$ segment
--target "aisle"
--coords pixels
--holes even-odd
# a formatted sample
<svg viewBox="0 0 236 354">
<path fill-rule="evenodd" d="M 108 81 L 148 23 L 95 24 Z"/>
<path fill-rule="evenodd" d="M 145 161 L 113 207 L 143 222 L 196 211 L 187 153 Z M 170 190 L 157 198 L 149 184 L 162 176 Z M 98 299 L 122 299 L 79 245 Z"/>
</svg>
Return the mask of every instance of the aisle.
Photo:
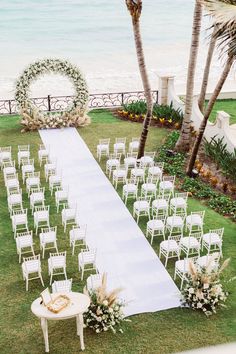
<svg viewBox="0 0 236 354">
<path fill-rule="evenodd" d="M 88 243 L 90 247 L 96 247 L 98 252 L 97 261 L 99 272 L 107 271 L 113 286 L 121 286 L 125 288 L 121 295 L 128 303 L 125 312 L 127 316 L 139 313 L 156 311 L 180 306 L 178 289 L 140 229 L 124 204 L 96 161 L 76 129 L 72 128 L 57 130 L 41 130 L 40 134 L 44 144 L 50 146 L 50 155 L 57 159 L 58 168 L 62 170 L 64 184 L 69 185 L 69 192 L 78 205 L 80 223 L 88 225 Z"/>
</svg>

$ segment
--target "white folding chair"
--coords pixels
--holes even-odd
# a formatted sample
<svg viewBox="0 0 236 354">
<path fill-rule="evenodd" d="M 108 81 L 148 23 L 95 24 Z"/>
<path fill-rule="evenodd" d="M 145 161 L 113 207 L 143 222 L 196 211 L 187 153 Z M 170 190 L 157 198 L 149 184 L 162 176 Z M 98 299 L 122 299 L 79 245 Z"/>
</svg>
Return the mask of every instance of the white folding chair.
<svg viewBox="0 0 236 354">
<path fill-rule="evenodd" d="M 180 278 L 181 282 L 180 290 L 181 289 L 182 289 L 184 280 L 185 281 L 187 281 L 187 277 L 189 274 L 189 265 L 191 261 L 194 265 L 195 264 L 198 257 L 192 257 L 188 258 L 184 258 L 186 259 L 176 261 L 175 264 L 174 280 L 176 280 L 177 275 Z"/>
<path fill-rule="evenodd" d="M 122 198 L 125 202 L 126 205 L 128 198 L 133 198 L 137 199 L 138 195 L 137 197 L 138 191 L 137 180 L 133 178 L 129 179 L 126 179 L 126 183 L 123 187 Z"/>
<path fill-rule="evenodd" d="M 142 181 L 144 184 L 145 180 L 145 172 L 146 172 L 145 168 L 136 167 L 132 169 L 131 170 L 131 178 L 133 178 L 137 180 L 138 182 Z"/>
<path fill-rule="evenodd" d="M 187 206 L 188 192 L 183 192 L 185 193 L 175 193 L 174 197 L 170 199 L 170 209 L 174 214 L 180 212 L 184 212 L 186 216 L 187 212 Z"/>
<path fill-rule="evenodd" d="M 169 235 L 171 235 L 175 233 L 184 235 L 183 234 L 184 225 L 185 215 L 184 213 L 183 213 L 180 213 L 167 217 L 166 222 L 166 230 L 169 231 Z"/>
<path fill-rule="evenodd" d="M 180 253 L 182 250 L 185 254 L 187 259 L 190 255 L 196 255 L 200 256 L 201 244 L 202 237 L 202 233 L 200 232 L 196 232 L 198 233 L 190 234 L 189 236 L 183 237 L 181 238 L 180 243 Z"/>
<path fill-rule="evenodd" d="M 166 216 L 168 215 L 169 203 L 169 196 L 167 195 L 163 195 L 165 196 L 158 195 L 155 200 L 152 201 L 152 215 L 153 217 L 157 217 L 158 215 L 162 215 Z"/>
<path fill-rule="evenodd" d="M 145 182 L 145 183 L 142 184 L 141 189 L 141 196 L 148 197 L 148 196 L 152 197 L 156 197 L 157 189 L 157 182 L 153 182 L 152 178 L 147 178 Z"/>
<path fill-rule="evenodd" d="M 35 207 L 36 206 L 44 206 L 45 204 L 45 188 L 43 187 L 39 187 L 41 188 L 31 188 L 30 193 L 31 191 L 30 198 L 30 207 L 32 210 L 32 215 L 33 215 Z"/>
<path fill-rule="evenodd" d="M 148 177 L 153 179 L 154 181 L 158 181 L 162 179 L 163 172 L 164 166 L 164 162 L 155 162 L 153 165 L 148 168 Z"/>
<path fill-rule="evenodd" d="M 64 206 L 64 204 L 68 204 L 69 190 L 70 189 L 66 186 L 60 185 L 62 186 L 57 187 L 55 194 L 55 201 L 57 209 L 57 212 L 59 212 L 59 210 L 60 206 Z"/>
<path fill-rule="evenodd" d="M 47 162 L 49 157 L 49 147 L 44 146 L 46 145 L 40 144 L 38 152 L 38 156 L 40 167 L 41 167 L 43 162 Z"/>
<path fill-rule="evenodd" d="M 126 145 L 126 138 L 116 138 L 115 141 L 115 143 L 113 147 L 114 147 L 114 153 L 116 154 L 120 153 L 124 155 L 125 155 Z"/>
<path fill-rule="evenodd" d="M 14 238 L 16 237 L 16 233 L 19 231 L 28 231 L 28 224 L 27 213 L 27 209 L 17 209 L 12 211 L 11 219 L 12 221 L 12 229 L 14 234 Z"/>
<path fill-rule="evenodd" d="M 78 255 L 78 267 L 80 272 L 81 270 L 81 280 L 83 280 L 84 272 L 86 271 L 90 271 L 95 270 L 97 274 L 96 259 L 97 249 L 92 249 L 86 250 L 82 249 L 80 253 Z"/>
<path fill-rule="evenodd" d="M 106 172 L 109 176 L 110 179 L 112 172 L 112 171 L 120 166 L 121 154 L 111 154 L 110 156 L 109 154 L 109 158 L 106 162 Z"/>
<path fill-rule="evenodd" d="M 167 194 L 167 195 L 171 194 L 172 196 L 174 192 L 175 182 L 175 176 L 164 176 L 163 175 L 162 180 L 159 185 L 159 193 L 163 196 Z"/>
<path fill-rule="evenodd" d="M 7 190 L 7 194 L 9 194 L 12 190 L 19 189 L 20 184 L 19 182 L 18 175 L 17 173 L 13 173 L 13 174 L 7 176 L 6 180 L 5 181 L 5 185 Z"/>
<path fill-rule="evenodd" d="M 102 156 L 107 156 L 108 158 L 109 154 L 110 138 L 106 138 L 108 139 L 99 139 L 99 144 L 97 146 L 97 157 L 100 162 Z"/>
<path fill-rule="evenodd" d="M 124 165 L 126 166 L 127 170 L 130 168 L 135 168 L 137 164 L 137 153 L 133 152 L 134 153 L 127 153 L 125 158 L 124 159 Z"/>
<path fill-rule="evenodd" d="M 28 194 L 28 198 L 29 197 L 32 189 L 40 189 L 40 172 L 35 172 L 28 174 L 26 178 L 26 190 Z"/>
<path fill-rule="evenodd" d="M 66 280 L 67 280 L 66 267 L 66 251 L 63 252 L 51 253 L 50 252 L 50 256 L 48 260 L 48 271 L 50 278 L 50 285 L 52 284 L 52 280 L 53 276 L 58 275 L 64 274 Z"/>
<path fill-rule="evenodd" d="M 68 280 L 64 280 L 54 281 L 52 284 L 52 293 L 57 293 L 61 294 L 68 293 L 72 291 L 72 279 L 66 279 Z"/>
<path fill-rule="evenodd" d="M 50 206 L 41 205 L 39 206 L 35 206 L 33 215 L 34 217 L 34 226 L 36 230 L 36 234 L 38 234 L 38 231 L 39 227 L 45 227 L 45 226 L 49 228 L 50 227 L 49 216 L 49 212 Z"/>
<path fill-rule="evenodd" d="M 7 197 L 8 205 L 8 209 L 11 214 L 14 209 L 23 209 L 22 196 L 22 190 L 18 188 L 13 189 L 9 190 L 8 199 Z"/>
<path fill-rule="evenodd" d="M 205 210 L 201 211 L 191 212 L 191 214 L 186 217 L 186 230 L 189 230 L 190 233 L 200 231 L 203 233 L 204 218 L 205 214 Z"/>
<path fill-rule="evenodd" d="M 154 165 L 154 160 L 156 153 L 154 152 L 146 152 L 143 154 L 145 155 L 140 158 L 140 167 L 141 167 L 145 168 L 150 167 Z"/>
<path fill-rule="evenodd" d="M 86 248 L 86 241 L 87 225 L 74 225 L 72 229 L 69 233 L 70 239 L 70 245 L 72 248 L 72 255 L 74 255 L 76 245 L 77 246 L 85 246 Z"/>
<path fill-rule="evenodd" d="M 87 289 L 88 291 L 95 290 L 102 285 L 102 275 L 100 274 L 91 274 L 87 279 L 86 283 L 87 285 Z"/>
<path fill-rule="evenodd" d="M 59 189 L 57 188 L 61 188 L 62 184 L 62 176 L 60 174 L 56 173 L 55 174 L 51 174 L 49 177 L 49 189 L 51 193 L 52 196 L 53 192 L 53 191 Z"/>
<path fill-rule="evenodd" d="M 223 237 L 224 232 L 224 228 L 218 228 L 220 229 L 215 229 L 209 230 L 209 232 L 205 234 L 203 234 L 202 239 L 202 251 L 204 247 L 206 249 L 208 254 L 212 251 L 214 251 L 214 252 L 218 250 L 220 253 L 221 257 L 223 257 L 222 251 Z"/>
<path fill-rule="evenodd" d="M 119 182 L 124 183 L 125 183 L 127 177 L 128 171 L 125 165 L 120 165 L 120 166 L 116 168 L 113 172 L 113 177 L 112 182 L 114 185 L 116 189 Z"/>
<path fill-rule="evenodd" d="M 35 256 L 33 245 L 33 235 L 32 231 L 25 231 L 27 232 L 17 233 L 16 236 L 16 241 L 17 253 L 19 256 L 19 263 L 21 262 L 21 258 L 22 254 L 28 253 L 32 253 L 34 257 L 34 254 Z"/>
<path fill-rule="evenodd" d="M 56 249 L 57 254 L 58 253 L 57 240 L 57 226 L 54 227 L 42 228 L 40 234 L 39 233 L 40 244 L 40 248 L 43 252 L 42 258 L 44 258 L 45 252 L 45 250 L 54 249 L 52 248 Z"/>
<path fill-rule="evenodd" d="M 32 172 L 33 174 L 35 170 L 34 163 L 34 159 L 24 159 L 22 162 L 22 168 L 21 166 L 22 171 L 22 175 L 23 183 L 25 183 L 25 181 L 26 177 L 30 175 Z"/>
<path fill-rule="evenodd" d="M 181 236 L 182 235 L 171 235 L 173 236 L 169 236 L 167 240 L 165 240 L 160 243 L 159 258 L 160 258 L 160 260 L 162 255 L 165 259 L 165 266 L 166 268 L 169 259 L 178 257 L 177 258 L 179 259 L 180 257 L 179 247 L 179 243 Z"/>
<path fill-rule="evenodd" d="M 56 173 L 57 167 L 56 160 L 54 159 L 49 159 L 49 160 L 44 166 L 44 172 L 46 181 L 48 181 L 49 177 L 49 176 L 57 174 Z"/>
<path fill-rule="evenodd" d="M 7 146 L 9 147 L 0 147 L 0 166 L 2 170 L 3 164 L 4 162 L 8 162 L 12 160 L 11 147 L 12 146 Z"/>
<path fill-rule="evenodd" d="M 140 140 L 140 138 L 138 137 L 133 137 L 131 142 L 129 144 L 129 151 L 130 153 L 137 152 L 139 148 Z"/>
<path fill-rule="evenodd" d="M 75 204 L 64 204 L 63 209 L 61 214 L 62 216 L 62 224 L 64 228 L 64 232 L 66 232 L 67 225 L 76 225 L 78 220 L 77 205 Z"/>
<path fill-rule="evenodd" d="M 18 161 L 18 165 L 19 169 L 21 165 L 23 161 L 24 160 L 28 160 L 30 157 L 30 145 L 18 145 L 18 155 L 17 153 Z"/>
<path fill-rule="evenodd" d="M 148 217 L 150 221 L 150 197 L 148 198 L 143 197 L 139 197 L 137 201 L 134 202 L 133 209 L 133 216 L 134 218 L 137 217 L 137 224 L 139 221 L 140 216 L 148 216 Z"/>
<path fill-rule="evenodd" d="M 13 175 L 16 174 L 15 161 L 10 160 L 8 161 L 3 161 L 2 166 L 4 178 L 5 185 L 6 184 L 6 180 L 7 180 L 9 175 Z"/>
<path fill-rule="evenodd" d="M 151 237 L 151 245 L 153 242 L 153 238 L 155 237 L 162 236 L 165 241 L 165 228 L 166 216 L 162 215 L 158 216 L 154 219 L 148 221 L 147 223 L 146 234 L 147 239 L 150 234 Z"/>
<path fill-rule="evenodd" d="M 23 257 L 22 268 L 23 278 L 26 282 L 26 291 L 28 291 L 28 284 L 30 280 L 38 279 L 39 278 L 41 282 L 42 286 L 44 286 L 44 284 L 41 272 L 41 264 L 40 255 L 35 255 L 35 256 L 24 258 Z M 35 275 L 32 277 L 30 277 L 30 275 Z"/>
</svg>

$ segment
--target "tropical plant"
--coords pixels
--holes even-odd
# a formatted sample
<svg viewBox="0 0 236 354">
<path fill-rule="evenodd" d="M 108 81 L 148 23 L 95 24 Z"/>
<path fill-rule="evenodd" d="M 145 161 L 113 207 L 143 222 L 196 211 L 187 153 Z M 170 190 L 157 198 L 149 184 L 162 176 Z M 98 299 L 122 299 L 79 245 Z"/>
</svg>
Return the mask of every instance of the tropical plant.
<svg viewBox="0 0 236 354">
<path fill-rule="evenodd" d="M 201 268 L 197 266 L 192 262 L 189 262 L 189 275 L 187 279 L 187 284 L 182 291 L 182 302 L 189 307 L 194 310 L 198 310 L 202 311 L 207 316 L 211 315 L 216 312 L 218 307 L 225 307 L 225 302 L 228 296 L 228 292 L 223 289 L 223 286 L 220 281 L 220 277 L 222 272 L 228 265 L 230 259 L 225 260 L 219 271 L 216 267 L 216 263 L 215 256 L 213 253 L 205 267 Z"/>
<path fill-rule="evenodd" d="M 188 68 L 187 83 L 186 88 L 185 109 L 183 122 L 180 137 L 176 145 L 175 149 L 180 152 L 185 152 L 189 151 L 190 145 L 191 130 L 190 130 L 193 99 L 194 81 L 196 68 L 198 51 L 199 47 L 200 34 L 202 15 L 203 8 L 201 0 L 195 0 L 195 4 L 193 22 L 192 33 L 192 37 L 189 61 Z"/>
<path fill-rule="evenodd" d="M 149 81 L 146 67 L 144 54 L 140 30 L 140 18 L 142 10 L 142 0 L 125 0 L 126 2 L 127 8 L 130 13 L 132 20 L 133 30 L 136 50 L 138 63 L 143 86 L 146 100 L 147 104 L 147 111 L 146 116 L 143 123 L 143 127 L 140 139 L 138 154 L 138 158 L 141 158 L 143 156 L 149 128 L 152 116 L 153 103 L 151 89 Z"/>
<path fill-rule="evenodd" d="M 110 292 L 107 292 L 107 277 L 105 272 L 102 277 L 102 281 L 101 286 L 93 290 L 89 291 L 85 288 L 84 293 L 90 297 L 90 304 L 88 309 L 86 313 L 84 313 L 84 318 L 85 326 L 93 329 L 96 333 L 100 333 L 104 331 L 112 330 L 113 333 L 116 333 L 116 327 L 121 325 L 123 321 L 129 321 L 126 319 L 124 319 L 124 315 L 122 310 L 125 304 L 116 297 L 122 289 L 118 288 Z M 119 328 L 119 332 L 123 332 L 121 328 Z"/>
<path fill-rule="evenodd" d="M 217 23 L 217 29 L 215 35 L 221 49 L 221 53 L 227 55 L 226 63 L 220 78 L 211 97 L 205 110 L 203 119 L 200 126 L 199 131 L 192 150 L 187 169 L 187 174 L 190 175 L 192 174 L 192 170 L 194 166 L 197 155 L 205 130 L 208 120 L 218 96 L 226 80 L 234 62 L 236 58 L 236 5 L 235 0 L 204 0 L 204 3 L 210 15 L 212 15 Z"/>
</svg>

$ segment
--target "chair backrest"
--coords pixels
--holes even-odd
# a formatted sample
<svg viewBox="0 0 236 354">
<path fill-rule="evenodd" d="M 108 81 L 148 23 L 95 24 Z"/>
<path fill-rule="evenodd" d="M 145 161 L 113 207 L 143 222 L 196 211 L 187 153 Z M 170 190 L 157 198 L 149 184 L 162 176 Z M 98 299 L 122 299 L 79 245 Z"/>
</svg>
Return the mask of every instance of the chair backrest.
<svg viewBox="0 0 236 354">
<path fill-rule="evenodd" d="M 110 143 L 110 138 L 107 138 L 103 139 L 99 139 L 99 145 L 109 145 Z"/>
<path fill-rule="evenodd" d="M 20 195 L 18 194 L 22 195 L 22 189 L 18 187 L 14 188 L 16 187 L 13 188 L 8 191 L 8 197 L 11 195 Z"/>
<path fill-rule="evenodd" d="M 57 226 L 52 227 L 42 228 L 41 229 L 41 234 L 45 234 L 50 232 L 54 232 L 57 233 Z"/>
<path fill-rule="evenodd" d="M 133 158 L 137 158 L 137 153 L 135 152 L 129 152 L 126 154 L 126 158 L 133 157 Z"/>
<path fill-rule="evenodd" d="M 25 237 L 29 237 L 31 238 L 31 242 L 33 245 L 33 232 L 31 231 L 25 231 L 27 232 L 16 233 L 16 242 L 20 247 L 23 246 L 24 246 L 24 241 Z"/>
<path fill-rule="evenodd" d="M 63 265 L 66 265 L 66 251 L 62 252 L 54 253 L 50 253 L 49 255 L 49 259 L 52 266 L 57 266 L 58 262 L 61 265 L 63 262 Z"/>
<path fill-rule="evenodd" d="M 14 172 L 12 173 L 10 173 L 6 175 L 6 181 L 13 179 L 18 179 L 18 173 Z"/>
<path fill-rule="evenodd" d="M 205 214 L 205 210 L 201 211 L 197 211 L 191 212 L 191 216 L 198 215 L 200 216 L 203 221 Z"/>
<path fill-rule="evenodd" d="M 181 198 L 185 200 L 187 200 L 188 196 L 188 192 L 184 192 L 180 193 L 175 193 L 175 198 Z"/>
<path fill-rule="evenodd" d="M 35 193 L 43 193 L 44 195 L 45 191 L 45 187 L 41 187 L 37 186 L 39 187 L 33 187 L 30 192 L 30 196 L 31 195 Z"/>
<path fill-rule="evenodd" d="M 144 152 L 144 157 L 150 157 L 154 158 L 156 154 L 156 152 Z"/>
<path fill-rule="evenodd" d="M 30 270 L 30 267 L 32 263 L 37 263 L 38 267 L 39 270 L 41 266 L 40 255 L 39 253 L 38 255 L 36 255 L 29 257 L 23 257 L 23 263 L 27 272 L 31 271 Z"/>
<path fill-rule="evenodd" d="M 47 146 L 43 144 L 39 144 L 39 150 L 44 150 L 49 151 L 49 146 Z"/>
<path fill-rule="evenodd" d="M 33 159 L 27 158 L 25 159 L 23 159 L 22 164 L 22 166 L 28 165 L 26 166 L 30 165 L 34 165 L 34 159 L 32 158 Z"/>
<path fill-rule="evenodd" d="M 10 154 L 12 149 L 11 146 L 7 146 L 5 147 L 0 147 L 0 153 L 3 152 L 10 152 Z"/>
<path fill-rule="evenodd" d="M 58 293 L 71 292 L 72 286 L 72 279 L 68 279 L 66 280 L 54 281 L 52 285 L 52 289 L 53 293 Z"/>
<path fill-rule="evenodd" d="M 35 206 L 34 211 L 37 212 L 44 211 L 48 211 L 49 213 L 50 206 L 49 205 L 45 206 L 46 205 L 41 205 L 39 206 Z"/>
<path fill-rule="evenodd" d="M 155 162 L 153 166 L 154 167 L 159 167 L 162 171 L 164 168 L 164 162 Z"/>
<path fill-rule="evenodd" d="M 218 229 L 213 229 L 209 230 L 209 234 L 217 234 L 222 240 L 224 232 L 224 228 L 220 228 Z"/>
<path fill-rule="evenodd" d="M 29 151 L 30 149 L 30 145 L 18 145 L 18 152 L 23 151 Z"/>
<path fill-rule="evenodd" d="M 117 138 L 115 139 L 115 143 L 124 143 L 125 145 L 126 141 L 126 137 L 122 138 Z"/>
<path fill-rule="evenodd" d="M 163 176 L 162 179 L 164 181 L 168 181 L 174 183 L 175 181 L 175 176 Z"/>
<path fill-rule="evenodd" d="M 88 257 L 88 255 L 91 260 L 91 262 L 95 262 L 96 260 L 97 253 L 97 249 L 96 248 L 93 248 L 89 249 L 81 249 L 81 256 L 83 261 L 84 259 L 84 257 Z"/>
<path fill-rule="evenodd" d="M 102 275 L 100 274 L 91 274 L 87 279 L 87 288 L 88 290 L 93 289 L 95 289 L 101 286 L 102 282 Z"/>
<path fill-rule="evenodd" d="M 168 236 L 168 247 L 171 247 L 171 241 L 175 241 L 178 245 L 182 237 L 182 235 L 180 234 L 178 235 L 172 235 Z"/>
<path fill-rule="evenodd" d="M 132 176 L 129 180 L 128 177 L 126 180 L 126 184 L 132 184 L 133 186 L 133 184 L 137 185 L 138 183 L 138 179 L 133 177 L 132 179 Z"/>
<path fill-rule="evenodd" d="M 2 162 L 3 172 L 5 168 L 10 167 L 15 167 L 15 161 L 13 160 L 6 160 Z"/>
<path fill-rule="evenodd" d="M 14 209 L 16 210 L 12 210 L 12 216 L 19 215 L 27 215 L 27 209 Z"/>
<path fill-rule="evenodd" d="M 163 194 L 165 195 L 159 194 L 157 195 L 155 199 L 156 200 L 166 200 L 164 201 L 169 202 L 170 197 L 171 193 L 171 192 L 167 193 Z"/>
<path fill-rule="evenodd" d="M 27 174 L 27 179 L 30 178 L 40 178 L 40 171 L 36 172 L 32 172 Z"/>
<path fill-rule="evenodd" d="M 151 196 L 139 196 L 137 199 L 137 201 L 147 201 L 150 205 L 151 200 Z"/>
<path fill-rule="evenodd" d="M 200 242 L 201 242 L 202 236 L 202 232 L 192 232 L 194 233 L 190 233 L 189 236 L 190 237 L 194 237 L 195 238 Z"/>
<path fill-rule="evenodd" d="M 154 183 L 155 184 L 152 177 L 147 177 L 145 183 L 149 184 Z M 156 181 L 155 181 L 156 183 L 158 182 Z"/>
</svg>

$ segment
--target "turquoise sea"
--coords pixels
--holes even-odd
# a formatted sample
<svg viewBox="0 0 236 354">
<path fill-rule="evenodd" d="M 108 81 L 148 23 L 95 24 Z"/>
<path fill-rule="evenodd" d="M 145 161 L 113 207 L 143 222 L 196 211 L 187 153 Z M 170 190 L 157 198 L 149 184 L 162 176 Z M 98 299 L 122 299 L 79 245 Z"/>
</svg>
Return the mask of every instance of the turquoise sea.
<svg viewBox="0 0 236 354">
<path fill-rule="evenodd" d="M 84 72 L 92 92 L 141 89 L 141 83 L 138 74 L 130 16 L 126 10 L 125 0 L 0 0 L 0 98 L 13 96 L 15 79 L 28 64 L 40 58 L 51 57 L 66 58 L 78 65 Z M 188 58 L 188 52 L 191 35 L 191 28 L 194 0 L 143 0 L 143 9 L 141 24 L 146 60 L 153 89 L 157 87 L 157 74 L 164 73 L 176 74 L 179 87 L 183 86 L 185 81 Z M 62 94 L 67 93 L 72 89 L 63 77 L 42 77 L 32 88 L 33 94 Z M 204 49 L 200 54 L 199 75 L 201 74 L 205 53 Z M 207 41 L 204 31 L 202 35 L 203 46 Z M 216 73 L 218 69 L 217 64 L 214 69 Z M 207 19 L 204 24 L 206 28 Z"/>
</svg>

